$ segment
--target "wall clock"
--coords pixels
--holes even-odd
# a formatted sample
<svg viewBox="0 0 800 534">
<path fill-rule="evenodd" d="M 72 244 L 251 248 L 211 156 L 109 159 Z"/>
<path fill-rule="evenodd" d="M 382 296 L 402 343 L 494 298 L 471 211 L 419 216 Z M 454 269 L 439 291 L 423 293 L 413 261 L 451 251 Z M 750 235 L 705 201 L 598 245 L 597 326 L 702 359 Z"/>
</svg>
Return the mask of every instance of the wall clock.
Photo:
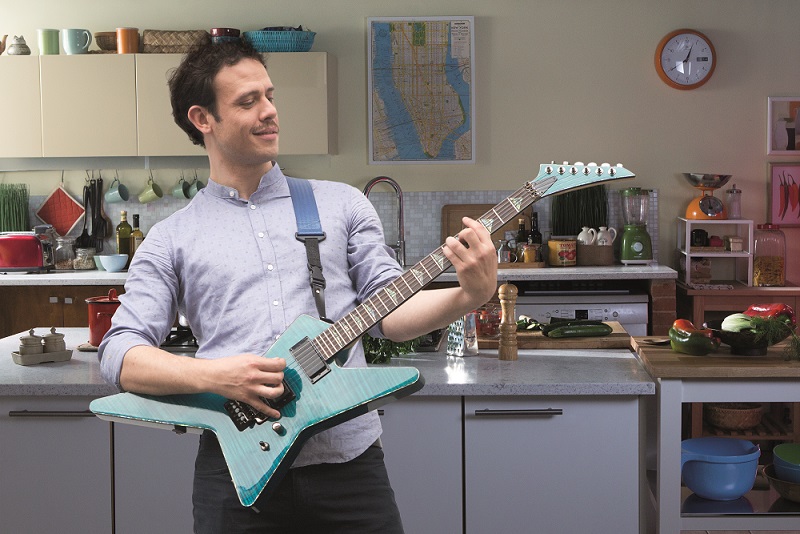
<svg viewBox="0 0 800 534">
<path fill-rule="evenodd" d="M 654 61 L 656 70 L 660 78 L 669 86 L 677 89 L 686 90 L 695 89 L 705 84 L 713 74 L 716 64 L 716 55 L 713 44 L 706 36 L 698 31 L 690 29 L 681 29 L 671 32 L 663 37 L 656 48 Z"/>
</svg>

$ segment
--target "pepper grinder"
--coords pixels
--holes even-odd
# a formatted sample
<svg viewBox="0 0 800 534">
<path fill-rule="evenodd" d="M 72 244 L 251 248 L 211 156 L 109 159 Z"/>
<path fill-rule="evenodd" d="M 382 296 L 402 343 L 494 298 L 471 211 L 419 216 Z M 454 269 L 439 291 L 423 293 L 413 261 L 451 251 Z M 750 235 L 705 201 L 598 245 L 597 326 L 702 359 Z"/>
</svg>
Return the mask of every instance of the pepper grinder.
<svg viewBox="0 0 800 534">
<path fill-rule="evenodd" d="M 500 334 L 498 348 L 498 356 L 500 360 L 518 360 L 518 354 L 515 315 L 515 306 L 518 293 L 517 286 L 506 283 L 501 285 L 498 291 L 502 311 L 501 320 L 499 327 Z"/>
</svg>

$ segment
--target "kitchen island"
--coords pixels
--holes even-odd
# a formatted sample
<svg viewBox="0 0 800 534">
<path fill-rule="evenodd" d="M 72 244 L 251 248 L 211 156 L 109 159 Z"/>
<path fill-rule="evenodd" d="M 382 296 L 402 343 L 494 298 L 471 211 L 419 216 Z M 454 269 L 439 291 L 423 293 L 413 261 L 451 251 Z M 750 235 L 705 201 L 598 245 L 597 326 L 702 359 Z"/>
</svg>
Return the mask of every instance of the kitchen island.
<svg viewBox="0 0 800 534">
<path fill-rule="evenodd" d="M 441 353 L 421 353 L 395 359 L 388 365 L 417 367 L 425 379 L 425 387 L 413 396 L 382 407 L 386 461 L 408 533 L 461 532 L 484 533 L 506 524 L 509 532 L 523 532 L 535 524 L 541 532 L 638 532 L 640 511 L 629 503 L 639 501 L 643 483 L 641 400 L 655 394 L 655 384 L 630 350 L 521 350 L 517 361 L 498 361 L 496 351 L 484 350 L 477 356 L 454 358 Z M 9 353 L 17 349 L 19 333 L 0 340 L 0 408 L 0 472 L 21 475 L 0 478 L 0 513 L 12 531 L 56 529 L 61 532 L 109 531 L 112 521 L 118 532 L 191 530 L 191 471 L 197 444 L 195 437 L 130 425 L 103 422 L 86 412 L 90 399 L 117 392 L 100 378 L 96 353 L 74 351 L 71 361 L 24 367 L 14 364 Z M 67 347 L 73 349 L 88 339 L 87 328 L 65 328 Z M 48 503 L 47 513 L 29 514 L 26 504 L 34 498 Z M 614 492 L 596 492 L 597 482 L 613 478 Z M 74 492 L 74 488 L 91 480 L 90 491 Z M 35 333 L 44 334 L 50 328 L 38 327 Z"/>
</svg>

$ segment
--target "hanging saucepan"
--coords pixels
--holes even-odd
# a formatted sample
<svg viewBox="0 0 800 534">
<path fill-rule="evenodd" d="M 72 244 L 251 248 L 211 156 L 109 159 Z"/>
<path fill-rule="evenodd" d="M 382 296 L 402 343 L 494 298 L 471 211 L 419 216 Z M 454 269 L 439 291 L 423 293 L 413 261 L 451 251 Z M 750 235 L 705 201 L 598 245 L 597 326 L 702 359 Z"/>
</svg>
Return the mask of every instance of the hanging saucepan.
<svg viewBox="0 0 800 534">
<path fill-rule="evenodd" d="M 107 296 L 102 296 L 87 298 L 86 302 L 88 306 L 89 330 L 90 337 L 89 342 L 91 346 L 99 346 L 103 338 L 110 328 L 112 318 L 120 303 L 117 297 L 117 289 L 111 288 Z"/>
</svg>

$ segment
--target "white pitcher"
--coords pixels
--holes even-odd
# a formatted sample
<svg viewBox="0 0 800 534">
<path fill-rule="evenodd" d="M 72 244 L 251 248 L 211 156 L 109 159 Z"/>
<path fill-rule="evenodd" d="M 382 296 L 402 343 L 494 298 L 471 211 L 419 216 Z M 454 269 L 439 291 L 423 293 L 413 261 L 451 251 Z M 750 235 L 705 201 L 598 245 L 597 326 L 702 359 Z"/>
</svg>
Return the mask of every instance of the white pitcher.
<svg viewBox="0 0 800 534">
<path fill-rule="evenodd" d="M 583 226 L 582 231 L 578 234 L 577 239 L 578 243 L 585 245 L 592 245 L 595 241 L 597 236 L 597 232 L 595 229 Z"/>
<path fill-rule="evenodd" d="M 612 227 L 608 227 L 600 226 L 597 235 L 596 240 L 596 244 L 602 246 L 611 246 L 616 238 L 617 234 L 616 230 Z"/>
</svg>

